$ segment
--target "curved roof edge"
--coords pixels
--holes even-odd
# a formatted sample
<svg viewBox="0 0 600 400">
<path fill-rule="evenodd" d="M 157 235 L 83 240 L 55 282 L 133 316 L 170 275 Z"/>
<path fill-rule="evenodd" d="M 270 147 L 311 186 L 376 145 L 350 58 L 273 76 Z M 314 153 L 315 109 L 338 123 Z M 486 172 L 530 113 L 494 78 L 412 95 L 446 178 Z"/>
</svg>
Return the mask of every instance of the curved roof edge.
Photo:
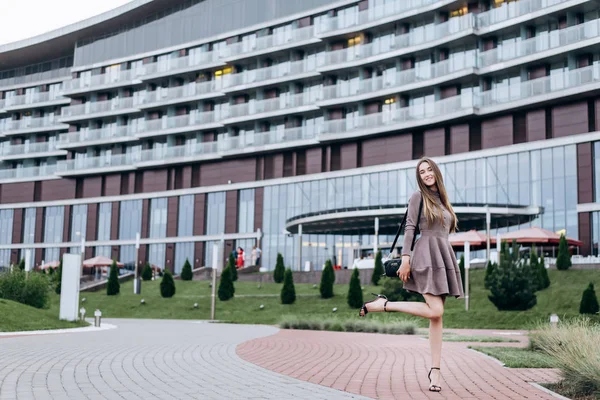
<svg viewBox="0 0 600 400">
<path fill-rule="evenodd" d="M 39 35 L 2 45 L 0 45 L 0 54 L 21 49 L 45 42 L 68 35 L 105 22 L 156 0 L 133 0 L 123 5 L 95 16 L 65 26 Z"/>
</svg>

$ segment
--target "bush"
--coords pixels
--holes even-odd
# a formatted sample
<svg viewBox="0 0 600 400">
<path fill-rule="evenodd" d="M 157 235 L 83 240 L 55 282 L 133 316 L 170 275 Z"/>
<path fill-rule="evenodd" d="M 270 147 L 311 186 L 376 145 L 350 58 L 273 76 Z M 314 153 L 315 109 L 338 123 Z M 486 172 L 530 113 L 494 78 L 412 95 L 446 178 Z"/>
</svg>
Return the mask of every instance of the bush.
<svg viewBox="0 0 600 400">
<path fill-rule="evenodd" d="M 384 280 L 383 289 L 381 294 L 385 295 L 389 301 L 414 301 L 425 302 L 423 296 L 417 293 L 406 291 L 408 290 L 403 289 L 403 282 L 399 279 L 386 277 Z"/>
<path fill-rule="evenodd" d="M 378 286 L 383 274 L 384 274 L 384 270 L 382 260 L 382 255 L 381 251 L 378 251 L 375 258 L 375 261 L 373 273 L 371 280 L 372 284 L 376 286 Z"/>
<path fill-rule="evenodd" d="M 326 298 L 331 298 L 334 296 L 333 287 L 335 279 L 335 275 L 332 264 L 331 260 L 326 260 L 325 266 L 323 270 L 319 289 L 320 291 L 321 298 L 328 299 Z"/>
<path fill-rule="evenodd" d="M 231 277 L 233 282 L 237 281 L 238 277 L 237 268 L 236 264 L 235 259 L 233 256 L 233 254 L 230 254 L 228 260 L 227 268 L 228 266 L 230 269 Z"/>
<path fill-rule="evenodd" d="M 57 269 L 56 274 L 54 274 L 55 289 L 55 293 L 59 295 L 61 294 L 62 276 L 63 263 L 61 258 Z"/>
<path fill-rule="evenodd" d="M 600 307 L 595 292 L 593 283 L 590 282 L 588 286 L 584 291 L 581 299 L 579 313 L 582 314 L 596 314 L 600 311 Z"/>
<path fill-rule="evenodd" d="M 308 319 L 303 319 L 293 316 L 283 316 L 278 326 L 283 329 L 320 330 L 342 332 L 360 332 L 403 335 L 416 333 L 416 326 L 412 323 L 408 322 L 392 323 L 383 323 L 374 319 L 368 320 L 360 320 L 352 319 L 346 320 L 337 318 L 324 320 Z"/>
<path fill-rule="evenodd" d="M 550 280 L 548 272 L 545 266 L 545 262 L 543 254 L 542 254 L 538 263 L 538 264 L 540 279 L 542 285 L 542 289 L 548 288 L 550 285 Z"/>
<path fill-rule="evenodd" d="M 111 266 L 108 280 L 107 285 L 107 295 L 109 296 L 116 295 L 120 293 L 120 284 L 118 278 L 118 272 L 117 265 L 115 260 L 113 260 L 113 262 Z"/>
<path fill-rule="evenodd" d="M 459 263 L 460 276 L 461 275 L 462 286 L 466 291 L 465 284 L 465 263 L 464 254 L 462 254 Z"/>
<path fill-rule="evenodd" d="M 25 269 L 25 262 L 24 258 L 22 258 L 19 263 L 18 266 L 18 268 L 22 271 L 26 270 Z"/>
<path fill-rule="evenodd" d="M 514 240 L 511 253 L 505 241 L 501 246 L 500 262 L 489 277 L 489 289 L 492 293 L 488 297 L 499 311 L 507 310 L 528 310 L 536 305 L 537 299 L 534 290 L 533 274 L 528 264 L 519 258 L 519 247 Z"/>
<path fill-rule="evenodd" d="M 186 260 L 182 269 L 180 276 L 181 280 L 187 281 L 191 281 L 193 278 L 192 268 L 190 263 L 188 259 L 186 257 Z"/>
<path fill-rule="evenodd" d="M 571 261 L 571 256 L 569 252 L 568 245 L 564 234 L 561 234 L 559 245 L 558 253 L 556 261 L 556 266 L 558 270 L 566 270 L 570 268 L 572 264 Z"/>
<path fill-rule="evenodd" d="M 143 280 L 144 281 L 148 281 L 152 280 L 153 274 L 152 268 L 150 264 L 148 263 L 146 263 L 146 264 L 142 271 L 141 276 Z"/>
<path fill-rule="evenodd" d="M 283 256 L 279 253 L 278 252 L 273 278 L 276 283 L 282 283 L 284 279 L 285 269 Z"/>
<path fill-rule="evenodd" d="M 296 297 L 292 271 L 289 267 L 285 272 L 284 277 L 283 285 L 280 296 L 282 304 L 294 304 Z"/>
<path fill-rule="evenodd" d="M 46 308 L 48 304 L 49 294 L 49 283 L 48 279 L 44 274 L 36 272 L 30 272 L 27 280 L 26 273 L 16 268 L 13 272 L 7 272 L 0 275 L 0 298 L 14 301 L 37 308 Z"/>
<path fill-rule="evenodd" d="M 533 248 L 530 255 L 530 265 L 532 272 L 534 276 L 534 290 L 537 291 L 542 290 L 549 287 L 550 283 L 548 273 L 543 262 L 544 261 L 540 262 L 539 258 L 535 249 Z"/>
<path fill-rule="evenodd" d="M 166 269 L 163 274 L 163 276 L 160 285 L 160 293 L 163 298 L 170 298 L 174 296 L 176 292 L 175 282 L 171 273 L 170 270 Z"/>
<path fill-rule="evenodd" d="M 363 294 L 360 281 L 359 272 L 358 268 L 354 268 L 350 281 L 347 299 L 348 305 L 352 308 L 358 308 L 362 307 L 363 301 Z M 380 252 L 377 253 L 380 255 Z"/>
<path fill-rule="evenodd" d="M 221 301 L 226 301 L 234 297 L 234 287 L 230 267 L 226 267 L 222 272 L 218 290 L 218 296 Z"/>
<path fill-rule="evenodd" d="M 485 289 L 489 289 L 490 288 L 490 284 L 491 278 L 494 273 L 496 268 L 497 268 L 497 264 L 495 263 L 494 263 L 490 260 L 487 265 L 485 273 L 484 281 L 484 285 Z"/>
</svg>

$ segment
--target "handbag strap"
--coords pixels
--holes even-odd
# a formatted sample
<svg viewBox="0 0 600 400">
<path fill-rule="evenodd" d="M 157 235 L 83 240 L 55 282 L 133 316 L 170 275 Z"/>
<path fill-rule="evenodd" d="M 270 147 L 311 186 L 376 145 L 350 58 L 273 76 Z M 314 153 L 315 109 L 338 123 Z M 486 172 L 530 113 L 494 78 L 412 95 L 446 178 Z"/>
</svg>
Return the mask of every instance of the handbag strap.
<svg viewBox="0 0 600 400">
<path fill-rule="evenodd" d="M 418 214 L 415 230 L 412 240 L 411 247 L 411 252 L 413 251 L 417 234 L 420 232 L 419 226 L 420 218 L 422 212 L 423 204 L 423 198 L 421 197 Z M 390 256 L 393 251 L 396 245 L 398 239 L 406 223 L 408 212 L 408 206 L 407 211 L 404 216 L 402 221 L 397 232 L 394 240 L 390 249 Z"/>
</svg>

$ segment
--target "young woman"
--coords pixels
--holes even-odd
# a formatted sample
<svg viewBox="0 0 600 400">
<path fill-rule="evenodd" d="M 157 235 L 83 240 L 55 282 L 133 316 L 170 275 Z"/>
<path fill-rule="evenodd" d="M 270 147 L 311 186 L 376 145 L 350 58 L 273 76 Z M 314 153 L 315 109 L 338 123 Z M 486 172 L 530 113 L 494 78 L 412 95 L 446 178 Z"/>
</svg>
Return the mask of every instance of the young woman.
<svg viewBox="0 0 600 400">
<path fill-rule="evenodd" d="M 378 295 L 376 299 L 363 305 L 359 316 L 364 316 L 369 312 L 402 312 L 430 319 L 430 330 L 429 335 L 432 363 L 428 377 L 430 381 L 429 391 L 441 392 L 440 375 L 442 340 L 442 318 L 446 296 L 464 297 L 460 272 L 454 252 L 448 240 L 448 233 L 456 231 L 457 219 L 449 200 L 439 168 L 431 159 L 422 158 L 417 165 L 416 172 L 419 191 L 415 192 L 409 200 L 402 253 L 402 262 L 397 274 L 403 282 L 406 290 L 422 294 L 426 302 L 389 302 L 385 296 Z M 417 241 L 411 254 L 410 249 L 416 226 L 420 201 L 423 201 L 422 213 L 419 221 L 420 237 Z"/>
</svg>

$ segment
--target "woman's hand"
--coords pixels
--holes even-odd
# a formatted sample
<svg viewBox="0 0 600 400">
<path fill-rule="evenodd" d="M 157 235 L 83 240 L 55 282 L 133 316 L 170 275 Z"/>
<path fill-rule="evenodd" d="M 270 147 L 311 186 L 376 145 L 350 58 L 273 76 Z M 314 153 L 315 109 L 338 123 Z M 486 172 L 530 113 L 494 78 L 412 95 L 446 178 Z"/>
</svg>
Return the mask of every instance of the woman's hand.
<svg viewBox="0 0 600 400">
<path fill-rule="evenodd" d="M 405 283 L 409 280 L 410 272 L 410 260 L 408 256 L 403 256 L 402 259 L 402 263 L 400 268 L 399 268 L 397 273 L 400 279 Z"/>
</svg>

